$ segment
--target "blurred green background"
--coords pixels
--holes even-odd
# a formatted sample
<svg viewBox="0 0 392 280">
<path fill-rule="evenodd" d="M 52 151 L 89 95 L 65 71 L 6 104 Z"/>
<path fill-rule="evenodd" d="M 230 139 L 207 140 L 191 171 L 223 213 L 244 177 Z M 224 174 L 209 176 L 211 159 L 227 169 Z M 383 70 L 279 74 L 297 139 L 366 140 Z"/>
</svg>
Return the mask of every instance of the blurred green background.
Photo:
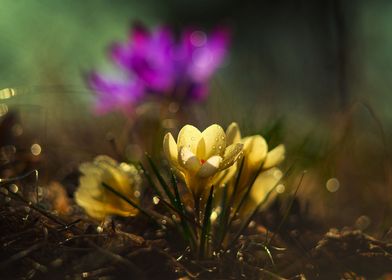
<svg viewBox="0 0 392 280">
<path fill-rule="evenodd" d="M 207 29 L 219 24 L 227 24 L 233 31 L 232 49 L 226 67 L 219 72 L 213 84 L 212 101 L 217 102 L 221 98 L 234 107 L 227 107 L 243 116 L 237 105 L 240 99 L 243 108 L 256 104 L 254 110 L 281 114 L 296 113 L 304 121 L 303 114 L 323 115 L 339 109 L 340 104 L 363 98 L 370 101 L 379 114 L 388 122 L 392 117 L 389 108 L 392 97 L 389 93 L 391 86 L 390 72 L 392 65 L 391 49 L 392 45 L 391 21 L 392 5 L 391 1 L 272 1 L 174 1 L 92 1 L 53 1 L 49 0 L 31 1 L 0 0 L 0 21 L 0 87 L 20 87 L 38 86 L 43 87 L 42 92 L 49 86 L 61 86 L 62 90 L 50 94 L 64 95 L 80 91 L 71 98 L 82 102 L 88 99 L 82 74 L 94 68 L 102 69 L 110 65 L 106 55 L 107 46 L 112 42 L 125 40 L 131 23 L 137 20 L 152 26 L 159 24 L 167 24 L 178 30 L 185 26 L 192 25 Z M 338 88 L 339 74 L 339 49 L 343 37 L 347 89 L 344 98 L 340 96 Z M 26 96 L 26 102 L 38 99 Z M 343 21 L 342 27 L 338 25 L 339 20 Z M 34 95 L 42 93 L 37 90 Z"/>
<path fill-rule="evenodd" d="M 300 158 L 299 170 L 306 168 L 316 169 L 315 175 L 308 176 L 308 185 L 323 185 L 329 177 L 339 177 L 344 195 L 334 197 L 324 189 L 312 192 L 310 187 L 304 191 L 306 197 L 327 197 L 320 207 L 323 216 L 333 207 L 346 212 L 351 222 L 360 215 L 378 215 L 374 206 L 377 199 L 388 201 L 390 190 L 386 188 L 389 164 L 388 149 L 383 143 L 381 127 L 385 132 L 385 142 L 389 144 L 392 131 L 392 93 L 392 1 L 297 0 L 293 1 L 237 1 L 231 0 L 201 1 L 179 0 L 157 1 L 108 1 L 99 0 L 67 1 L 47 0 L 31 1 L 0 0 L 0 88 L 13 87 L 18 89 L 18 95 L 7 103 L 10 108 L 17 109 L 38 142 L 47 142 L 44 151 L 59 155 L 53 159 L 75 167 L 81 159 L 85 160 L 98 153 L 109 153 L 109 147 L 96 150 L 109 129 L 121 133 L 124 119 L 116 113 L 97 119 L 92 117 L 90 106 L 93 96 L 86 86 L 83 75 L 93 69 L 112 69 L 107 56 L 107 48 L 114 41 L 125 41 L 132 22 L 140 21 L 151 27 L 164 23 L 179 31 L 189 25 L 208 30 L 219 24 L 225 24 L 232 29 L 232 43 L 230 53 L 223 68 L 218 71 L 211 84 L 211 93 L 205 109 L 208 121 L 226 125 L 232 121 L 238 121 L 247 133 L 268 129 L 281 119 L 284 129 L 277 142 L 283 141 L 288 147 L 290 161 Z M 357 102 L 366 102 L 376 117 L 363 106 L 351 106 Z"/>
</svg>

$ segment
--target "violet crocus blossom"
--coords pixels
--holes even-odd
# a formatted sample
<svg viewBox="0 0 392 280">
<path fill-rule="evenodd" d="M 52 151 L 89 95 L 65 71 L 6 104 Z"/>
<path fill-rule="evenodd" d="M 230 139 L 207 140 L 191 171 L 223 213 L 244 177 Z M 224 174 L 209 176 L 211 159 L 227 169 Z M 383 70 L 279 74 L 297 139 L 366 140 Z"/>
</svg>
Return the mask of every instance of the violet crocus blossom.
<svg viewBox="0 0 392 280">
<path fill-rule="evenodd" d="M 190 101 L 201 101 L 205 99 L 208 93 L 208 83 L 211 77 L 222 62 L 227 51 L 229 36 L 227 29 L 219 28 L 209 34 L 193 29 L 184 30 L 180 40 L 176 41 L 172 32 L 168 28 L 159 27 L 151 32 L 139 25 L 134 25 L 129 40 L 124 43 L 114 43 L 110 50 L 110 56 L 126 77 L 119 79 L 111 78 L 105 75 L 94 72 L 90 74 L 88 81 L 90 86 L 96 93 L 96 111 L 101 114 L 115 109 L 128 110 L 134 105 L 140 103 L 147 95 L 164 96 L 171 97 L 179 102 Z"/>
</svg>

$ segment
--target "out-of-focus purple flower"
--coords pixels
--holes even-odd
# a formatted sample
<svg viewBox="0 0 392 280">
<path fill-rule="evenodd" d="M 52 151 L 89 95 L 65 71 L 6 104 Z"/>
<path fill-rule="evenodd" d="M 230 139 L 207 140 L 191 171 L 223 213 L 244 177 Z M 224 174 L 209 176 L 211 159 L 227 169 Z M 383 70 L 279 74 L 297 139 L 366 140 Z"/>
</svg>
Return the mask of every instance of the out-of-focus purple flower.
<svg viewBox="0 0 392 280">
<path fill-rule="evenodd" d="M 140 102 L 149 94 L 168 96 L 176 99 L 180 102 L 187 101 L 199 101 L 205 99 L 208 93 L 208 81 L 222 62 L 227 50 L 229 39 L 229 32 L 223 28 L 216 29 L 209 35 L 201 31 L 194 29 L 185 30 L 179 40 L 175 40 L 173 33 L 168 28 L 160 27 L 151 32 L 139 25 L 134 25 L 129 40 L 124 43 L 114 43 L 110 50 L 111 57 L 125 75 L 125 79 L 117 80 L 95 73 L 90 74 L 88 82 L 97 94 L 96 111 L 101 113 L 120 108 L 124 109 Z"/>
</svg>

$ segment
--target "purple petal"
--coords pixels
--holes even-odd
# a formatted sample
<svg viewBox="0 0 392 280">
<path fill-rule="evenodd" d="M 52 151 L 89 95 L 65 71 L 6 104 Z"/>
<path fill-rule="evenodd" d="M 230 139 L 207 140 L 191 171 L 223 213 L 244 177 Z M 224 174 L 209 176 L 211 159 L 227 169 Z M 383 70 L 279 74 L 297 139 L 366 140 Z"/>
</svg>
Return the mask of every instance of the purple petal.
<svg viewBox="0 0 392 280">
<path fill-rule="evenodd" d="M 160 28 L 153 32 L 151 37 L 143 46 L 139 45 L 134 45 L 131 56 L 130 65 L 132 69 L 138 77 L 146 83 L 146 86 L 156 91 L 169 91 L 174 85 L 176 76 L 174 71 L 173 62 L 171 58 L 171 50 L 174 43 L 172 35 L 168 29 L 164 28 Z"/>
<path fill-rule="evenodd" d="M 130 65 L 131 56 L 130 55 L 131 53 L 130 46 L 127 44 L 114 43 L 111 47 L 110 49 L 110 53 L 112 58 L 116 63 L 118 65 L 124 69 L 128 71 L 129 71 Z"/>
<path fill-rule="evenodd" d="M 136 80 L 120 81 L 112 81 L 96 73 L 92 73 L 89 77 L 88 81 L 90 86 L 96 93 L 97 98 L 96 99 L 95 109 L 96 113 L 101 114 L 117 109 L 127 109 L 140 100 L 140 99 L 144 94 L 144 88 L 141 83 Z"/>
<path fill-rule="evenodd" d="M 188 39 L 188 40 L 193 47 L 191 61 L 189 61 L 188 75 L 196 82 L 204 82 L 208 80 L 216 70 L 222 62 L 224 57 L 227 52 L 228 45 L 229 41 L 229 32 L 225 29 L 218 29 L 210 35 L 205 37 L 205 41 L 203 44 L 203 38 L 199 39 L 200 35 L 196 35 L 198 31 L 193 32 Z"/>
</svg>

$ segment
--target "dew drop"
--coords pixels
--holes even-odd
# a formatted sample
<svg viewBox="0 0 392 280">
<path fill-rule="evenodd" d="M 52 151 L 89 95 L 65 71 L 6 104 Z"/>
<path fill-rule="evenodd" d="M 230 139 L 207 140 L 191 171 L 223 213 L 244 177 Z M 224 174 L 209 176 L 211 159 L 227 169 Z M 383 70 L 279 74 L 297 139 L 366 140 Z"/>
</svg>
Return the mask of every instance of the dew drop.
<svg viewBox="0 0 392 280">
<path fill-rule="evenodd" d="M 19 190 L 17 185 L 13 184 L 12 184 L 8 187 L 9 189 L 9 191 L 13 193 L 17 193 L 18 191 Z"/>
<path fill-rule="evenodd" d="M 159 204 L 160 200 L 160 198 L 156 196 L 153 197 L 153 202 L 155 205 Z"/>
</svg>

